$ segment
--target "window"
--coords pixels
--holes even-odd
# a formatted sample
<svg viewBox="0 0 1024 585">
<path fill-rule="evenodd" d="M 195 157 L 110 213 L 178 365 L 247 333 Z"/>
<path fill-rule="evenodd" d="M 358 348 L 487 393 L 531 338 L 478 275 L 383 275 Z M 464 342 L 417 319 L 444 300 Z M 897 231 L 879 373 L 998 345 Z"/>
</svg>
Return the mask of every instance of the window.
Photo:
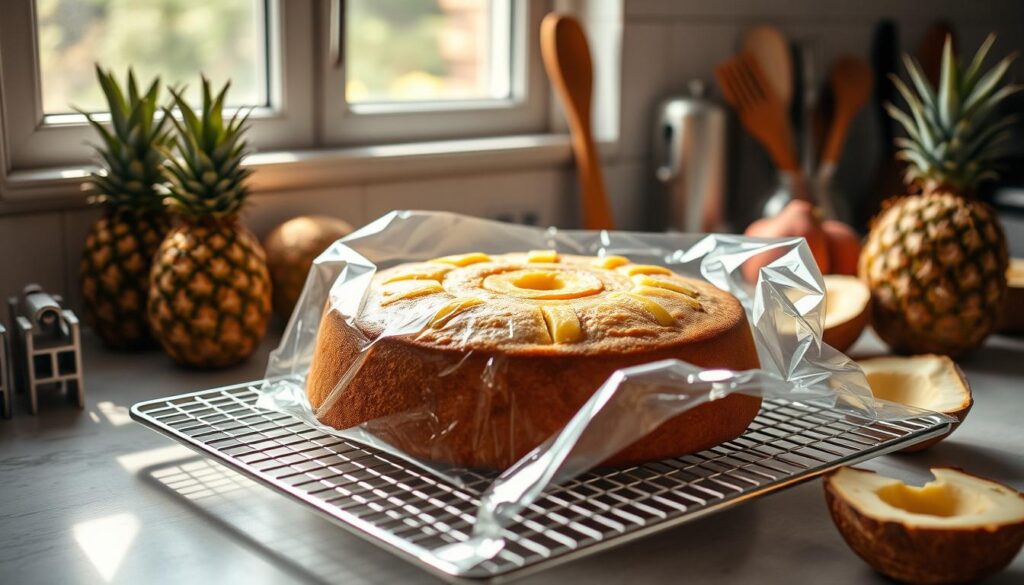
<svg viewBox="0 0 1024 585">
<path fill-rule="evenodd" d="M 509 0 L 410 1 L 348 0 L 344 37 L 346 62 L 345 99 L 349 104 L 428 102 L 433 101 L 507 99 L 511 97 L 511 60 L 510 45 L 512 10 Z"/>
<path fill-rule="evenodd" d="M 539 0 L 334 0 L 322 9 L 324 45 L 320 49 L 327 57 L 320 71 L 323 82 L 321 113 L 323 138 L 329 144 L 352 145 L 539 132 L 548 130 L 546 82 L 539 54 L 539 23 L 551 3 Z"/>
<path fill-rule="evenodd" d="M 221 0 L 215 3 L 186 3 L 169 0 L 36 0 L 36 38 L 43 114 L 49 116 L 73 113 L 72 106 L 92 112 L 102 112 L 106 105 L 93 71 L 93 64 L 98 62 L 120 74 L 131 66 L 141 81 L 160 75 L 165 85 L 185 88 L 190 102 L 200 103 L 196 73 L 202 71 L 218 86 L 231 79 L 230 106 L 269 106 L 266 3 L 262 0 Z"/>
<path fill-rule="evenodd" d="M 102 114 L 104 103 L 94 78 L 95 61 L 121 75 L 131 65 L 142 83 L 159 74 L 166 84 L 197 91 L 200 71 L 219 84 L 231 78 L 230 106 L 252 108 L 250 142 L 262 152 L 548 132 L 547 91 L 538 45 L 539 22 L 552 3 L 546 0 L 191 0 L 4 0 L 0 25 L 0 163 L 0 179 L 7 172 L 82 165 L 94 159 L 88 143 L 94 140 L 93 132 L 74 108 Z"/>
<path fill-rule="evenodd" d="M 312 145 L 314 108 L 310 67 L 313 49 L 310 43 L 292 43 L 289 38 L 305 39 L 314 13 L 308 0 L 18 0 L 5 2 L 0 25 L 0 75 L 4 81 L 0 98 L 0 128 L 4 135 L 2 159 L 6 171 L 82 165 L 93 160 L 93 132 L 73 107 L 101 113 L 104 103 L 95 80 L 94 62 L 113 69 L 120 79 L 130 64 L 143 84 L 159 73 L 164 83 L 186 88 L 186 94 L 197 91 L 200 71 L 219 83 L 232 79 L 232 106 L 253 108 L 250 140 L 261 149 L 291 148 Z"/>
</svg>

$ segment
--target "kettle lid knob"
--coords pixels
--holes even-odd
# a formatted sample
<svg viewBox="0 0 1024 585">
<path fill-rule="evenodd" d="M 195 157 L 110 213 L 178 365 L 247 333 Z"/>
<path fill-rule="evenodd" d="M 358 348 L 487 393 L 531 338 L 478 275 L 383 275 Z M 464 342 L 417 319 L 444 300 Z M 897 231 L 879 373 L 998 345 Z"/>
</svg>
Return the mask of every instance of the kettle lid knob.
<svg viewBox="0 0 1024 585">
<path fill-rule="evenodd" d="M 691 97 L 698 99 L 704 98 L 706 91 L 706 85 L 704 81 L 700 79 L 693 79 L 688 82 L 687 86 Z"/>
</svg>

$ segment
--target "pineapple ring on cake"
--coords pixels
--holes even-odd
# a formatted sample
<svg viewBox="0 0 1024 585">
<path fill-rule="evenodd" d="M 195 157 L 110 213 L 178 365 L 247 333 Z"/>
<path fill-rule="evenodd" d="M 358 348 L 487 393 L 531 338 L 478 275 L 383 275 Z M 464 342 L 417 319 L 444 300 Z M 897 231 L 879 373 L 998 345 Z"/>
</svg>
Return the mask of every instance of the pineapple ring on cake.
<svg viewBox="0 0 1024 585">
<path fill-rule="evenodd" d="M 681 276 L 662 266 L 634 263 L 621 256 L 585 257 L 542 250 L 494 256 L 476 252 L 395 266 L 374 275 L 359 315 L 352 319 L 327 307 L 320 328 L 307 383 L 308 395 L 320 421 L 340 429 L 375 420 L 386 427 L 387 438 L 414 455 L 433 460 L 485 468 L 505 468 L 557 431 L 616 369 L 675 357 L 706 368 L 746 369 L 759 367 L 756 351 L 742 307 L 732 295 L 704 281 Z M 683 455 L 737 437 L 759 411 L 760 399 L 736 394 L 679 415 L 607 461 L 616 465 Z M 400 433 L 388 416 L 403 414 Z M 336 388 L 344 376 L 345 388 Z"/>
</svg>

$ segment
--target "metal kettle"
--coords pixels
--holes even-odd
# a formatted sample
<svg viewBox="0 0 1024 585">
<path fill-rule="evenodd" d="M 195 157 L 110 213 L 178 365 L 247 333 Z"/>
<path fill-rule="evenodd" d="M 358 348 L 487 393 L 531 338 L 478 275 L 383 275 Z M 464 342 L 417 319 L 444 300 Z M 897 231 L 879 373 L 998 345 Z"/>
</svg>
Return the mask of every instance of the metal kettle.
<svg viewBox="0 0 1024 585">
<path fill-rule="evenodd" d="M 702 81 L 694 80 L 689 83 L 690 96 L 666 99 L 660 106 L 656 124 L 654 153 L 657 166 L 656 175 L 667 191 L 669 227 L 674 230 L 693 233 L 704 233 L 722 230 L 725 217 L 726 193 L 726 112 L 721 106 L 704 97 L 705 87 Z"/>
</svg>

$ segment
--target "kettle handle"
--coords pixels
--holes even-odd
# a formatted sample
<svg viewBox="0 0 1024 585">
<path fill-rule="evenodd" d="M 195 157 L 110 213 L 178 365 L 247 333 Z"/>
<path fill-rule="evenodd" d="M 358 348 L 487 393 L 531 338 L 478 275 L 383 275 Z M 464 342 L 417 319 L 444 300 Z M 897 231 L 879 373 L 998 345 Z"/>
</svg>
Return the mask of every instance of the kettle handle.
<svg viewBox="0 0 1024 585">
<path fill-rule="evenodd" d="M 664 104 L 661 109 L 661 118 L 659 122 L 659 128 L 655 129 L 658 134 L 655 138 L 655 160 L 661 162 L 656 171 L 657 178 L 663 182 L 669 182 L 680 175 L 680 155 L 678 151 L 681 144 L 679 134 L 681 130 L 679 116 L 669 116 Z M 698 101 L 705 100 L 706 88 L 704 81 L 700 79 L 693 79 L 688 82 L 689 99 Z"/>
<path fill-rule="evenodd" d="M 679 157 L 677 151 L 678 140 L 676 137 L 679 131 L 678 123 L 663 114 L 656 131 L 654 160 L 659 161 L 655 176 L 662 182 L 668 182 L 676 178 L 680 173 Z"/>
</svg>

